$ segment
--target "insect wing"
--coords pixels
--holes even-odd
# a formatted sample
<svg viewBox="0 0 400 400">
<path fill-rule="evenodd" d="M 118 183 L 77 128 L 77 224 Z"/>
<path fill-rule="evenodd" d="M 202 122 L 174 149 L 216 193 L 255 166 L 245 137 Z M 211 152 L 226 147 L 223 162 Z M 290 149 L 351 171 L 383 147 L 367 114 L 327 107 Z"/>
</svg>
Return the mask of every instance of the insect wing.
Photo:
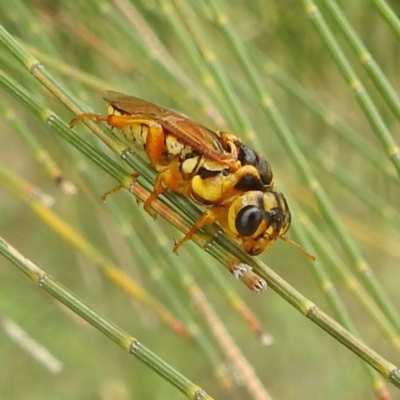
<svg viewBox="0 0 400 400">
<path fill-rule="evenodd" d="M 112 105 L 128 114 L 137 115 L 145 115 L 149 118 L 157 120 L 159 119 L 161 115 L 165 114 L 168 111 L 142 99 L 132 96 L 113 91 L 107 91 L 107 97 L 104 97 L 104 101 L 105 100 Z"/>
<path fill-rule="evenodd" d="M 168 110 L 136 97 L 127 95 L 112 91 L 108 91 L 107 95 L 104 99 L 113 106 L 122 111 L 128 114 L 142 117 L 149 120 L 153 120 L 161 125 L 167 134 L 170 134 L 177 138 L 181 143 L 192 148 L 195 152 L 217 162 L 225 163 L 235 161 L 229 153 L 225 152 L 221 145 L 221 141 L 217 134 L 181 115 L 171 110 Z"/>
</svg>

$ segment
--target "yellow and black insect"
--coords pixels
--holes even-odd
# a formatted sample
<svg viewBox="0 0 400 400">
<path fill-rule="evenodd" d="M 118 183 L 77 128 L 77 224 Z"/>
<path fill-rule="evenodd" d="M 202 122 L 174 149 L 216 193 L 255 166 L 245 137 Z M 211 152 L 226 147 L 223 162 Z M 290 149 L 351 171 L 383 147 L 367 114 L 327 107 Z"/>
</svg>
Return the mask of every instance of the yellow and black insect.
<svg viewBox="0 0 400 400">
<path fill-rule="evenodd" d="M 71 127 L 78 121 L 88 119 L 107 122 L 110 127 L 115 127 L 123 133 L 127 140 L 146 152 L 150 164 L 158 173 L 154 185 L 154 190 L 144 204 L 144 209 L 154 217 L 154 213 L 150 208 L 153 201 L 166 189 L 172 190 L 205 207 L 205 211 L 188 232 L 174 247 L 174 252 L 198 230 L 205 225 L 217 222 L 227 234 L 236 239 L 241 240 L 243 249 L 250 255 L 257 255 L 263 252 L 278 238 L 287 240 L 284 235 L 291 224 L 291 214 L 283 194 L 273 190 L 273 174 L 270 166 L 264 157 L 244 144 L 233 134 L 225 132 L 214 132 L 173 111 L 158 106 L 138 98 L 110 91 L 105 99 L 108 103 L 108 116 L 87 113 L 79 115 L 71 121 Z"/>
</svg>

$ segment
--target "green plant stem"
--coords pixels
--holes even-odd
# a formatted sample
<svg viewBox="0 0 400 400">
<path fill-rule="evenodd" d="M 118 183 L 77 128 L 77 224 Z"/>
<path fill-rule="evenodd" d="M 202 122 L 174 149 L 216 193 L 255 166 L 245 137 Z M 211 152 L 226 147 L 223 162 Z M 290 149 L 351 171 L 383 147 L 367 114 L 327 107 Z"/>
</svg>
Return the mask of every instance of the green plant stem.
<svg viewBox="0 0 400 400">
<path fill-rule="evenodd" d="M 341 49 L 328 25 L 319 10 L 314 1 L 310 0 L 302 0 L 305 11 L 314 24 L 317 30 L 337 64 L 343 76 L 347 82 L 350 88 L 354 93 L 357 101 L 381 143 L 386 153 L 387 157 L 391 160 L 395 167 L 398 175 L 400 176 L 400 150 L 393 138 L 387 126 L 378 111 L 375 105 L 344 53 Z"/>
<path fill-rule="evenodd" d="M 65 305 L 114 342 L 120 347 L 134 356 L 143 362 L 155 372 L 168 381 L 185 395 L 189 399 L 193 400 L 200 399 L 213 399 L 204 390 L 193 383 L 160 358 L 135 338 L 129 335 L 116 325 L 99 314 L 92 309 L 44 271 L 39 268 L 26 258 L 2 238 L 0 238 L 0 253 L 17 267 L 29 278 L 53 297 Z"/>
</svg>

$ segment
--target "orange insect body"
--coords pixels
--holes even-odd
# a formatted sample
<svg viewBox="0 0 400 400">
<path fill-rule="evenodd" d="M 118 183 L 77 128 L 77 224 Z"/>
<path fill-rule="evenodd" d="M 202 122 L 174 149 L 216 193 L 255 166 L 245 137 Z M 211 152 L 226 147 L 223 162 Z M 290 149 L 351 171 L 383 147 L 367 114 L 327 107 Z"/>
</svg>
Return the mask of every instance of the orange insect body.
<svg viewBox="0 0 400 400">
<path fill-rule="evenodd" d="M 127 140 L 146 152 L 150 164 L 158 173 L 154 185 L 154 190 L 144 204 L 145 210 L 152 215 L 151 204 L 166 188 L 178 193 L 206 207 L 205 211 L 181 241 L 175 243 L 174 252 L 198 230 L 205 225 L 217 222 L 231 237 L 241 240 L 243 249 L 251 255 L 259 254 L 268 248 L 278 237 L 286 241 L 284 235 L 290 226 L 291 216 L 287 203 L 283 195 L 273 190 L 273 175 L 269 165 L 265 158 L 245 145 L 235 135 L 224 132 L 214 132 L 173 111 L 162 108 L 138 98 L 110 91 L 105 99 L 109 103 L 107 116 L 92 114 L 81 114 L 71 121 L 71 126 L 79 120 L 92 119 L 99 121 L 106 121 L 109 126 L 117 128 L 123 133 Z"/>
</svg>

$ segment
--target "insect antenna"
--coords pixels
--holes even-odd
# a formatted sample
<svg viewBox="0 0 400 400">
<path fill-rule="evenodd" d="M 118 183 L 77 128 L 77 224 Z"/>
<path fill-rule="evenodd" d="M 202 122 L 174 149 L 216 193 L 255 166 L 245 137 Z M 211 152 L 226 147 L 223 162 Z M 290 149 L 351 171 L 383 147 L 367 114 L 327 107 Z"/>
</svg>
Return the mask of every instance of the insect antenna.
<svg viewBox="0 0 400 400">
<path fill-rule="evenodd" d="M 304 248 L 297 243 L 287 238 L 283 235 L 282 234 L 279 238 L 284 241 L 301 251 L 306 258 L 312 261 L 315 261 L 316 257 L 311 254 L 307 252 Z"/>
</svg>

